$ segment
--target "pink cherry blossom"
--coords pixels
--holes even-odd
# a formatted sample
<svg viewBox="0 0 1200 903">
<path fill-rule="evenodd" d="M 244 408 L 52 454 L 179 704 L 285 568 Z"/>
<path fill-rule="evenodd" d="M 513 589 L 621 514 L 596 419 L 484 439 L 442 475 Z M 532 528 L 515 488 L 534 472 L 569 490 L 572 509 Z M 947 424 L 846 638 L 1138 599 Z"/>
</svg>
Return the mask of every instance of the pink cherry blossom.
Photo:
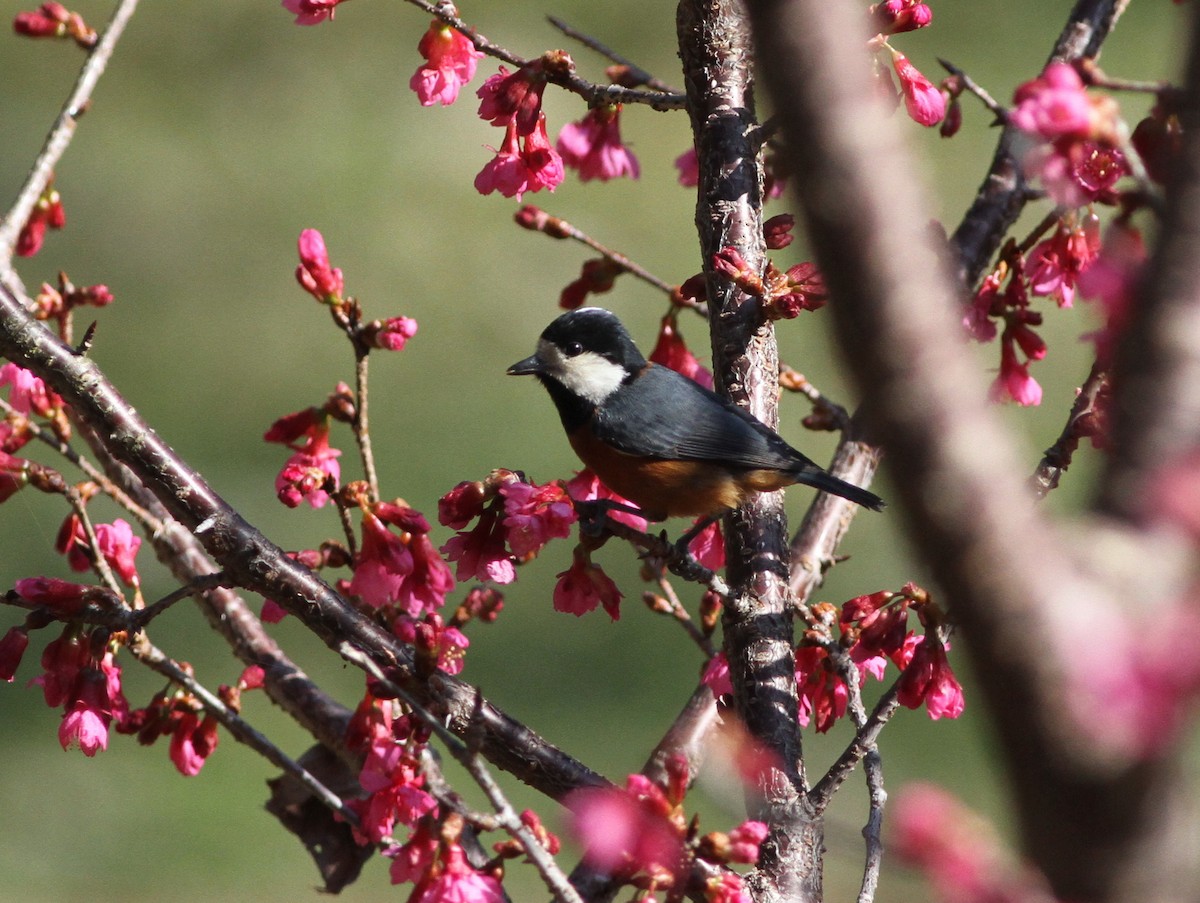
<svg viewBox="0 0 1200 903">
<path fill-rule="evenodd" d="M 593 564 L 586 552 L 577 547 L 571 567 L 557 575 L 558 581 L 553 592 L 553 606 L 555 610 L 581 616 L 601 605 L 614 621 L 620 618 L 620 601 L 623 596 L 615 584 L 598 565 Z"/>
<path fill-rule="evenodd" d="M 308 26 L 318 24 L 326 20 L 334 20 L 336 7 L 346 0 L 282 0 L 283 7 L 296 15 L 295 24 Z"/>
<path fill-rule="evenodd" d="M 542 63 L 539 59 L 511 73 L 501 65 L 497 74 L 488 78 L 478 90 L 477 95 L 481 100 L 478 116 L 496 126 L 514 126 L 519 135 L 526 136 L 533 132 L 542 116 L 542 97 L 546 83 Z"/>
<path fill-rule="evenodd" d="M 560 131 L 556 147 L 565 165 L 578 170 L 581 182 L 595 180 L 606 181 L 623 176 L 635 179 L 640 176 L 640 167 L 636 158 L 621 141 L 619 123 L 621 105 L 598 106 L 588 111 L 582 120 L 565 125 Z"/>
<path fill-rule="evenodd" d="M 502 485 L 499 491 L 504 500 L 505 515 L 504 519 L 505 537 L 512 554 L 521 557 L 534 554 L 553 538 L 564 538 L 570 535 L 572 526 L 577 519 L 571 499 L 562 485 L 551 483 L 540 486 L 530 483 L 515 481 Z"/>
<path fill-rule="evenodd" d="M 945 114 L 945 98 L 941 90 L 934 85 L 902 54 L 893 50 L 892 55 L 893 66 L 900 83 L 900 88 L 908 115 L 917 123 L 926 126 L 932 126 L 941 121 Z"/>
<path fill-rule="evenodd" d="M 410 81 L 410 87 L 417 95 L 422 105 L 429 106 L 438 103 L 447 106 L 455 102 L 462 87 L 474 77 L 478 61 L 486 55 L 477 50 L 467 36 L 438 20 L 434 20 L 419 42 L 417 51 L 426 59 L 427 64 L 417 69 Z"/>
</svg>

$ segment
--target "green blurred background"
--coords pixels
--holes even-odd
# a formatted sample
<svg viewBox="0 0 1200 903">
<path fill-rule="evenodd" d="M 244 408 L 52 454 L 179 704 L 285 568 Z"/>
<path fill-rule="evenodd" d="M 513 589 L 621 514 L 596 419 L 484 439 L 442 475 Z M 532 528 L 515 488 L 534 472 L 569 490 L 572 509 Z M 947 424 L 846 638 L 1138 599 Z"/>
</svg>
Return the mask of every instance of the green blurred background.
<svg viewBox="0 0 1200 903">
<path fill-rule="evenodd" d="M 298 231 L 318 227 L 368 316 L 412 315 L 421 328 L 404 353 L 374 357 L 372 425 L 384 492 L 431 513 L 447 488 L 499 466 L 520 468 L 539 481 L 567 476 L 575 465 L 548 399 L 531 383 L 501 378 L 506 365 L 526 355 L 587 253 L 513 226 L 514 200 L 476 195 L 471 182 L 501 135 L 476 117 L 473 90 L 496 66 L 488 61 L 457 106 L 422 109 L 407 86 L 427 17 L 407 4 L 361 1 L 341 6 L 335 22 L 301 29 L 276 2 L 143 2 L 57 174 L 69 225 L 19 270 L 31 289 L 65 269 L 77 284 L 108 283 L 118 302 L 103 312 L 92 355 L 152 425 L 234 505 L 285 548 L 311 547 L 338 530 L 332 509 L 287 511 L 274 499 L 273 478 L 285 455 L 260 437 L 277 416 L 321 401 L 337 380 L 351 380 L 351 356 L 324 313 L 293 281 Z M 15 683 L 0 690 L 0 901 L 309 899 L 317 877 L 305 853 L 261 808 L 271 767 L 227 738 L 197 778 L 182 780 L 167 759 L 165 742 L 147 750 L 114 735 L 108 751 L 91 760 L 57 745 L 58 718 L 26 684 L 47 635 L 37 637 Z M 512 714 L 615 780 L 636 769 L 693 687 L 701 658 L 680 630 L 642 608 L 636 569 L 616 543 L 599 554 L 628 597 L 620 622 L 555 614 L 548 593 L 571 548 L 562 542 L 520 573 L 499 623 L 474 630 L 465 675 Z M 526 196 L 676 284 L 698 270 L 691 193 L 677 185 L 672 161 L 690 142 L 686 116 L 631 107 L 621 124 L 642 165 L 641 181 L 583 185 L 571 176 L 555 193 Z M 1072 3 L 1040 0 L 942 0 L 931 28 L 895 41 L 935 81 L 938 55 L 961 65 L 1000 99 L 1038 71 Z M 485 35 L 526 57 L 565 43 L 543 18 L 550 12 L 597 36 L 669 82 L 680 83 L 671 4 L 508 1 L 465 5 L 461 13 Z M 984 711 L 968 697 L 967 715 L 955 723 L 930 723 L 923 712 L 902 712 L 883 737 L 889 791 L 921 777 L 942 783 L 1003 823 L 1006 818 Z M 0 37 L 0 204 L 13 198 L 84 58 L 72 45 Z M 1050 358 L 1035 369 L 1047 392 L 1041 410 L 1003 412 L 1024 437 L 1028 468 L 1054 439 L 1089 359 L 1077 335 L 1095 324 L 1087 307 L 1046 316 Z M 982 110 L 967 102 L 965 128 L 951 143 L 910 125 L 937 217 L 953 229 L 980 181 L 995 137 Z M 819 598 L 835 601 L 923 577 L 906 555 L 901 511 L 859 518 Z M 1106 69 L 1131 78 L 1169 78 L 1177 71 L 1184 12 L 1166 3 L 1132 4 L 1104 55 Z M 26 491 L 6 503 L 0 522 L 0 588 L 34 574 L 68 575 L 51 544 L 64 512 L 56 502 Z M 182 605 L 153 629 L 153 639 L 212 687 L 240 672 L 194 608 Z M 860 872 L 865 795 L 857 775 L 835 804 L 828 840 L 828 900 L 852 899 Z M 834 398 L 854 403 L 825 342 L 825 318 L 818 313 L 782 325 L 782 356 Z M 362 679 L 289 621 L 272 629 L 296 660 L 351 706 Z M 626 277 L 600 302 L 617 310 L 647 350 L 666 304 L 654 291 Z M 737 820 L 737 790 L 716 780 L 694 795 L 708 830 Z M 307 739 L 263 699 L 252 695 L 245 714 L 295 755 Z M 790 398 L 781 432 L 821 461 L 835 440 L 800 429 L 804 406 Z M 1084 498 L 1095 453 L 1085 449 L 1051 506 L 1067 512 Z M 403 899 L 373 861 L 346 900 Z M 850 736 L 842 724 L 828 737 L 805 736 L 812 771 L 820 773 Z M 923 885 L 889 862 L 879 900 L 919 899 Z M 584 112 L 579 98 L 550 91 L 545 104 L 551 129 Z M 127 694 L 139 706 L 162 684 L 159 679 L 127 664 Z M 174 588 L 145 553 L 141 562 L 149 600 Z M 546 892 L 517 866 L 510 888 L 515 900 L 544 899 Z M 558 824 L 554 806 L 514 785 L 512 797 Z M 578 46 L 569 46 L 584 75 L 601 80 L 603 64 Z M 99 28 L 112 4 L 78 0 L 75 7 Z M 683 320 L 685 335 L 697 350 L 708 347 L 700 323 Z M 802 240 L 775 257 L 784 267 L 806 258 Z M 811 493 L 789 492 L 791 516 L 798 517 Z M 345 477 L 358 476 L 346 435 Z M 3 2 L 6 18 L 34 4 Z M 996 365 L 989 347 L 980 367 Z"/>
</svg>

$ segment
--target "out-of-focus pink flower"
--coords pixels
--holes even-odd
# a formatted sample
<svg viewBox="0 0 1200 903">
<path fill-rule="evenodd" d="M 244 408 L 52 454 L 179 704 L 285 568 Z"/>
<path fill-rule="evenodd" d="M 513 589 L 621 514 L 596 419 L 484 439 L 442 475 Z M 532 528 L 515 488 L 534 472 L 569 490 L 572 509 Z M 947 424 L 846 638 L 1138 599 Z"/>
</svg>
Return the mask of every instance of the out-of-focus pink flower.
<svg viewBox="0 0 1200 903">
<path fill-rule="evenodd" d="M 346 0 L 282 0 L 283 7 L 296 15 L 295 24 L 308 26 L 318 24 L 326 20 L 334 20 L 336 7 Z"/>
<path fill-rule="evenodd" d="M 941 121 L 945 114 L 946 101 L 942 91 L 928 80 L 902 53 L 892 50 L 893 67 L 900 82 L 900 88 L 908 115 L 917 123 L 926 126 L 932 126 Z"/>
<path fill-rule="evenodd" d="M 661 322 L 656 344 L 649 357 L 650 361 L 667 367 L 687 377 L 707 389 L 713 389 L 713 374 L 704 367 L 690 350 L 678 330 L 677 319 L 669 312 Z"/>
<path fill-rule="evenodd" d="M 919 868 L 924 872 L 940 899 L 957 903 L 996 903 L 1000 901 L 1047 901 L 1054 899 L 1045 889 L 1035 885 L 1028 872 L 1016 869 L 1007 859 L 989 825 L 945 791 L 930 784 L 911 784 L 899 791 L 892 810 L 891 847 L 901 859 Z"/>
<path fill-rule="evenodd" d="M 462 87 L 474 77 L 478 61 L 486 55 L 477 50 L 469 38 L 439 20 L 434 20 L 418 44 L 418 53 L 427 60 L 427 64 L 417 69 L 410 81 L 409 86 L 417 95 L 422 105 L 429 106 L 439 103 L 449 105 L 455 102 Z"/>
<path fill-rule="evenodd" d="M 744 822 L 729 833 L 730 849 L 730 860 L 753 865 L 758 861 L 761 843 L 767 838 L 769 831 L 768 827 L 763 821 L 749 820 Z"/>
<path fill-rule="evenodd" d="M 722 871 L 707 879 L 704 890 L 705 900 L 709 903 L 752 903 L 752 898 L 746 890 L 742 876 L 732 872 Z"/>
<path fill-rule="evenodd" d="M 1075 139 L 1061 139 L 1055 143 L 1033 147 L 1024 158 L 1024 167 L 1027 177 L 1040 179 L 1049 196 L 1060 206 L 1074 208 L 1109 196 L 1115 183 L 1129 171 L 1124 156 L 1118 149 L 1092 141 L 1079 141 Z"/>
<path fill-rule="evenodd" d="M 585 850 L 584 859 L 599 869 L 620 873 L 661 870 L 675 871 L 682 849 L 682 838 L 676 826 L 666 817 L 671 807 L 657 787 L 646 781 L 635 782 L 631 776 L 625 790 L 606 788 L 586 788 L 572 793 L 564 803 L 572 814 L 571 831 Z"/>
<path fill-rule="evenodd" d="M 65 750 L 76 746 L 90 758 L 107 747 L 109 725 L 114 718 L 121 719 L 128 715 L 128 704 L 121 691 L 120 669 L 113 659 L 111 652 L 107 652 L 98 660 L 91 658 L 86 637 L 82 639 L 82 656 L 75 659 L 76 664 L 85 663 L 70 675 L 61 672 L 55 676 L 65 704 L 64 716 L 59 731 L 59 740 Z M 49 703 L 51 682 L 34 680 L 42 684 Z M 44 652 L 43 665 L 48 658 Z M 64 676 L 70 684 L 62 683 Z M 51 677 L 48 667 L 46 678 Z"/>
<path fill-rule="evenodd" d="M 438 839 L 427 824 L 423 822 L 418 824 L 405 844 L 384 850 L 384 855 L 393 860 L 389 870 L 391 884 L 417 883 L 425 876 L 433 864 L 440 845 Z"/>
<path fill-rule="evenodd" d="M 64 714 L 59 730 L 59 741 L 65 751 L 76 746 L 88 757 L 93 757 L 97 752 L 107 748 L 110 715 L 107 710 L 107 695 L 104 690 L 102 674 L 88 670 L 89 676 L 81 681 L 80 693 L 69 706 Z"/>
<path fill-rule="evenodd" d="M 33 37 L 57 37 L 66 35 L 66 26 L 70 13 L 61 3 L 49 2 L 41 5 L 35 12 L 18 12 L 13 23 L 14 32 L 21 35 Z"/>
<path fill-rule="evenodd" d="M 513 555 L 521 557 L 537 553 L 550 539 L 568 537 L 577 518 L 569 494 L 560 483 L 550 483 L 540 486 L 530 483 L 515 481 L 502 485 L 499 491 L 504 500 L 505 516 L 503 520 L 506 540 Z"/>
<path fill-rule="evenodd" d="M 553 606 L 555 610 L 581 616 L 601 605 L 614 621 L 620 618 L 620 601 L 623 596 L 615 584 L 598 565 L 592 563 L 589 556 L 581 547 L 576 547 L 571 567 L 557 575 L 558 581 L 553 592 Z"/>
<path fill-rule="evenodd" d="M 300 264 L 296 271 L 296 278 L 301 286 L 318 300 L 327 303 L 340 301 L 344 287 L 341 269 L 332 268 L 323 236 L 318 230 L 309 228 L 301 232 L 298 241 Z"/>
<path fill-rule="evenodd" d="M 1123 333 L 1128 322 L 1138 283 L 1143 274 L 1146 261 L 1146 251 L 1141 232 L 1123 219 L 1113 221 L 1106 232 L 1099 254 L 1088 268 L 1078 277 L 1077 286 L 1083 297 L 1097 300 L 1105 316 L 1104 327 L 1093 336 L 1097 346 L 1098 357 L 1103 361 L 1109 361 L 1117 338 Z"/>
<path fill-rule="evenodd" d="M 621 141 L 619 122 L 621 106 L 615 103 L 590 109 L 582 120 L 564 125 L 559 134 L 556 147 L 565 165 L 578 170 L 581 181 L 585 182 L 594 179 L 605 181 L 624 176 L 637 179 L 641 171 L 636 158 Z"/>
<path fill-rule="evenodd" d="M 697 151 L 692 147 L 675 159 L 674 164 L 679 173 L 678 178 L 679 184 L 685 187 L 697 187 L 699 180 L 699 167 Z"/>
<path fill-rule="evenodd" d="M 1049 141 L 1062 137 L 1088 138 L 1092 129 L 1093 107 L 1081 78 L 1070 64 L 1054 62 L 1047 66 L 1042 75 L 1018 87 L 1014 95 L 1015 108 L 1009 114 L 1010 121 L 1020 129 Z"/>
</svg>

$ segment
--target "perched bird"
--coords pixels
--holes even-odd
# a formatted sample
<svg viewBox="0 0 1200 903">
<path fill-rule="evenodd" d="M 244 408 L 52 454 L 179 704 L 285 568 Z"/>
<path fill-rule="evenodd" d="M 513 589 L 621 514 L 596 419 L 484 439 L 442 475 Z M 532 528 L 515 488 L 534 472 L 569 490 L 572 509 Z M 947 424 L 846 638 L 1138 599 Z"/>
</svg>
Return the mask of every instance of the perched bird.
<svg viewBox="0 0 1200 903">
<path fill-rule="evenodd" d="M 772 491 L 797 483 L 813 486 L 874 510 L 881 510 L 885 503 L 873 493 L 832 476 L 794 448 L 762 422 L 724 398 L 672 370 L 645 360 L 617 316 L 601 308 L 582 308 L 560 315 L 542 333 L 535 353 L 509 367 L 508 375 L 535 375 L 551 394 L 573 450 L 607 487 L 639 506 L 651 521 L 676 516 L 712 518 L 742 502 L 752 491 Z"/>
</svg>

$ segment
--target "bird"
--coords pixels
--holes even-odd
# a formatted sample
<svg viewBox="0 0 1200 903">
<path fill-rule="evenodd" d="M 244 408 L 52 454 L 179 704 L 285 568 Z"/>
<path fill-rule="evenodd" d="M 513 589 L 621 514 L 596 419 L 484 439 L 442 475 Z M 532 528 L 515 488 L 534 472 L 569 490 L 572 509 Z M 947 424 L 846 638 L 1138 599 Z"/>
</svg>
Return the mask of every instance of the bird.
<svg viewBox="0 0 1200 903">
<path fill-rule="evenodd" d="M 584 307 L 560 315 L 540 334 L 535 353 L 508 367 L 507 375 L 534 375 L 549 392 L 574 453 L 611 490 L 638 506 L 640 515 L 656 522 L 672 517 L 700 517 L 688 538 L 729 509 L 737 507 L 753 492 L 773 491 L 795 484 L 809 485 L 877 511 L 886 507 L 881 497 L 832 475 L 786 442 L 777 432 L 725 398 L 669 368 L 647 361 L 617 316 L 604 308 Z"/>
</svg>

